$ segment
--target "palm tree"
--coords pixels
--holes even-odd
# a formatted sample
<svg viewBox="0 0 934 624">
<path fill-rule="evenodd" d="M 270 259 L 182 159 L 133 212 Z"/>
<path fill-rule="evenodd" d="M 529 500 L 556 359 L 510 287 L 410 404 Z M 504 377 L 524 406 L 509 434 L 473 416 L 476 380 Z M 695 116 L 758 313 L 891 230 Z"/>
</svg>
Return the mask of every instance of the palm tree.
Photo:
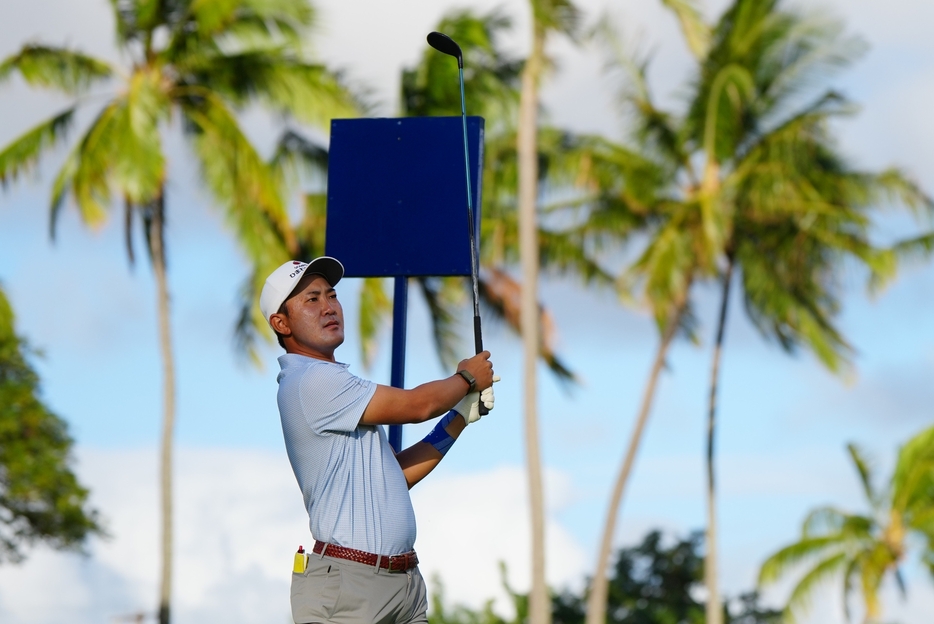
<svg viewBox="0 0 934 624">
<path fill-rule="evenodd" d="M 118 45 L 130 64 L 119 68 L 73 50 L 32 44 L 0 63 L 0 80 L 18 71 L 30 85 L 57 89 L 75 98 L 65 110 L 23 134 L 0 153 L 0 180 L 12 179 L 35 164 L 41 154 L 67 139 L 79 106 L 100 103 L 103 97 L 87 96 L 91 86 L 110 87 L 106 101 L 72 149 L 53 184 L 51 212 L 52 229 L 69 193 L 85 223 L 92 226 L 102 223 L 115 197 L 122 202 L 130 262 L 134 257 L 130 233 L 137 218 L 142 226 L 156 281 L 161 356 L 163 364 L 163 424 L 161 446 L 162 555 L 159 607 L 160 623 L 170 622 L 172 552 L 172 440 L 175 417 L 174 361 L 172 346 L 165 241 L 167 163 L 162 144 L 164 134 L 176 119 L 200 165 L 203 178 L 250 258 L 263 255 L 262 222 L 287 223 L 287 216 L 275 178 L 240 128 L 233 110 L 254 101 L 307 122 L 321 122 L 332 113 L 350 113 L 354 109 L 342 86 L 324 67 L 308 61 L 302 50 L 302 38 L 314 22 L 315 12 L 308 1 L 241 0 L 219 3 L 168 0 L 156 3 L 139 0 L 113 0 Z"/>
<path fill-rule="evenodd" d="M 759 576 L 760 585 L 770 584 L 788 576 L 795 570 L 805 570 L 792 591 L 785 608 L 786 618 L 790 621 L 807 610 L 810 597 L 821 583 L 832 578 L 843 578 L 843 605 L 846 616 L 850 621 L 848 598 L 857 586 L 862 595 L 865 612 L 863 620 L 866 624 L 880 622 L 882 610 L 878 594 L 881 584 L 888 576 L 893 576 L 904 596 L 906 589 L 900 568 L 913 544 L 917 544 L 928 571 L 934 576 L 934 426 L 917 434 L 900 449 L 895 469 L 886 487 L 881 490 L 875 488 L 871 465 L 863 451 L 851 443 L 847 448 L 859 477 L 870 511 L 866 514 L 854 514 L 829 506 L 812 510 L 804 521 L 800 540 L 777 551 L 762 564 Z"/>
<path fill-rule="evenodd" d="M 648 99 L 643 77 L 645 64 L 626 60 L 633 81 L 624 97 L 636 114 L 636 138 L 653 140 L 643 148 L 652 154 L 663 154 L 675 179 L 686 180 L 679 196 L 687 202 L 695 239 L 692 261 L 686 264 L 685 283 L 716 275 L 721 283 L 721 304 L 713 355 L 707 438 L 707 501 L 708 517 L 705 576 L 709 598 L 705 609 L 708 623 L 723 622 L 723 608 L 718 586 L 714 467 L 715 398 L 730 287 L 736 267 L 740 268 L 747 312 L 765 336 L 776 338 L 788 351 L 801 344 L 811 347 L 831 370 L 838 370 L 849 347 L 831 322 L 839 309 L 836 278 L 848 256 L 868 266 L 876 283 L 892 273 L 894 258 L 890 251 L 877 249 L 870 243 L 868 211 L 884 196 L 895 197 L 915 209 L 928 200 L 898 171 L 875 173 L 852 170 L 836 152 L 826 127 L 829 119 L 847 112 L 841 97 L 829 91 L 812 103 L 797 106 L 804 82 L 851 58 L 853 41 L 841 39 L 839 25 L 819 23 L 777 8 L 777 2 L 735 1 L 713 29 L 704 25 L 694 4 L 686 1 L 666 2 L 677 14 L 686 38 L 700 65 L 685 115 L 679 118 L 659 110 Z M 657 372 L 650 376 L 649 388 L 614 492 L 591 596 L 589 622 L 602 622 L 606 564 L 621 493 L 637 447 Z M 657 358 L 652 371 L 659 370 L 662 361 Z"/>
<path fill-rule="evenodd" d="M 632 147 L 605 142 L 601 158 L 594 160 L 589 172 L 595 187 L 601 189 L 587 223 L 587 235 L 596 241 L 628 242 L 636 233 L 644 235 L 648 241 L 636 260 L 624 271 L 619 280 L 623 294 L 637 292 L 654 317 L 660 336 L 631 435 L 612 489 L 586 609 L 587 624 L 605 623 L 609 586 L 608 569 L 619 510 L 671 345 L 679 333 L 696 342 L 696 322 L 690 295 L 693 284 L 711 273 L 716 242 L 710 210 L 705 211 L 701 180 L 677 117 L 662 110 L 654 103 L 646 81 L 647 62 L 632 57 L 622 49 L 619 39 L 608 26 L 598 31 L 612 53 L 610 68 L 625 75 L 620 97 L 634 122 Z"/>
<path fill-rule="evenodd" d="M 721 299 L 712 358 L 707 431 L 707 557 L 705 572 L 709 596 L 707 622 L 720 623 L 723 617 L 717 582 L 717 544 L 714 463 L 716 396 L 731 284 L 737 272 L 747 313 L 765 338 L 773 338 L 789 352 L 801 345 L 809 347 L 830 370 L 838 371 L 846 364 L 850 347 L 833 323 L 839 308 L 840 275 L 849 258 L 869 268 L 874 285 L 893 274 L 894 254 L 871 244 L 869 212 L 891 197 L 914 209 L 930 203 L 900 171 L 869 172 L 854 170 L 839 153 L 828 130 L 830 121 L 849 112 L 845 100 L 829 89 L 801 105 L 809 83 L 825 82 L 831 70 L 849 63 L 859 46 L 854 40 L 842 37 L 842 25 L 782 9 L 778 1 L 754 2 L 739 0 L 729 7 L 712 30 L 711 44 L 701 65 L 697 91 L 686 121 L 716 176 L 710 180 L 711 192 L 717 194 L 726 222 L 719 239 Z"/>
<path fill-rule="evenodd" d="M 531 50 L 522 69 L 517 137 L 519 242 L 522 283 L 520 317 L 523 347 L 523 399 L 531 523 L 532 580 L 529 601 L 529 621 L 533 624 L 548 623 L 551 619 L 549 595 L 545 577 L 545 545 L 544 502 L 538 428 L 536 366 L 539 352 L 538 303 L 537 287 L 539 263 L 539 250 L 537 217 L 538 191 L 538 128 L 539 86 L 546 62 L 545 47 L 548 35 L 554 33 L 573 34 L 578 20 L 578 10 L 570 0 L 531 0 L 532 18 L 532 39 Z"/>
</svg>

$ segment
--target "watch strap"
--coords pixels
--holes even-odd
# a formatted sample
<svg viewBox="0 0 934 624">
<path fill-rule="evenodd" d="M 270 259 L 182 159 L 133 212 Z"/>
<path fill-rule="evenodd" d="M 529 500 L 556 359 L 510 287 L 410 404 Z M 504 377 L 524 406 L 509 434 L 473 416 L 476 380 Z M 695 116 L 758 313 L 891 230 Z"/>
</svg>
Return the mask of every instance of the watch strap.
<svg viewBox="0 0 934 624">
<path fill-rule="evenodd" d="M 460 375 L 469 385 L 468 393 L 476 391 L 476 380 L 474 376 L 466 370 L 462 369 L 458 370 L 456 374 Z"/>
</svg>

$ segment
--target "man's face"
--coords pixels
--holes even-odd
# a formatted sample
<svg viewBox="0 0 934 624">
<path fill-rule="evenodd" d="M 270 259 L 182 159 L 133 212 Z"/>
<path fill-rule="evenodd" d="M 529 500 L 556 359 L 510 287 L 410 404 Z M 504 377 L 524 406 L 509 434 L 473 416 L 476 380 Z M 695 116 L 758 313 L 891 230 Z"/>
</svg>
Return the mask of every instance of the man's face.
<svg viewBox="0 0 934 624">
<path fill-rule="evenodd" d="M 344 342 L 344 325 L 342 309 L 335 290 L 323 276 L 315 274 L 309 274 L 302 279 L 295 294 L 286 301 L 288 315 L 285 319 L 291 332 L 291 336 L 294 341 L 294 352 L 330 361 L 334 360 L 334 350 Z"/>
</svg>

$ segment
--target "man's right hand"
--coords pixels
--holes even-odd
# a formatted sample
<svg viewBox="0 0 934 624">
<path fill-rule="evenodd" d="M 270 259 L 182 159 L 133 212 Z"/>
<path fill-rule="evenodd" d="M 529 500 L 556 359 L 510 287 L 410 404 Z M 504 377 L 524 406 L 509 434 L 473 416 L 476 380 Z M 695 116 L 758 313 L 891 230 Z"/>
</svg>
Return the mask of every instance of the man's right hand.
<svg viewBox="0 0 934 624">
<path fill-rule="evenodd" d="M 489 351 L 484 351 L 470 358 L 462 360 L 457 367 L 456 371 L 465 370 L 473 376 L 476 381 L 474 391 L 481 391 L 491 387 L 493 382 L 493 369 L 492 364 L 489 360 L 491 355 Z"/>
</svg>

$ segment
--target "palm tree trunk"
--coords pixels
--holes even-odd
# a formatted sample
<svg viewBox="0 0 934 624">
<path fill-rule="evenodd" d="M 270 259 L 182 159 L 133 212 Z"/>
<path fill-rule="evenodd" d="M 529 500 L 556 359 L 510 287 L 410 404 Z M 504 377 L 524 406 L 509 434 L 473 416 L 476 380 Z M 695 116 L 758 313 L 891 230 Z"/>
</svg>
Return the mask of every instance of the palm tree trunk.
<svg viewBox="0 0 934 624">
<path fill-rule="evenodd" d="M 608 570 L 614 532 L 623 495 L 654 397 L 658 379 L 663 368 L 668 349 L 679 328 L 681 318 L 686 308 L 686 303 L 680 303 L 663 333 L 643 396 L 635 427 L 631 435 L 629 445 L 612 493 L 594 575 L 591 584 L 586 613 L 586 624 L 605 624 L 608 592 Z"/>
<path fill-rule="evenodd" d="M 716 341 L 714 346 L 711 373 L 707 435 L 707 490 L 706 494 L 707 510 L 706 551 L 704 570 L 705 582 L 708 594 L 706 606 L 706 624 L 723 624 L 723 608 L 718 585 L 718 558 L 716 500 L 714 457 L 716 403 L 719 369 L 727 317 L 730 288 L 734 263 L 732 257 L 728 257 L 727 267 L 723 277 L 721 305 L 719 315 Z"/>
<path fill-rule="evenodd" d="M 539 311 L 537 289 L 539 253 L 538 248 L 536 208 L 538 191 L 537 132 L 538 83 L 542 65 L 544 44 L 544 31 L 537 24 L 533 28 L 532 51 L 522 72 L 517 147 L 519 166 L 518 194 L 519 206 L 520 258 L 522 281 L 520 314 L 523 349 L 524 414 L 531 524 L 531 547 L 532 583 L 529 600 L 529 624 L 549 624 L 551 620 L 550 600 L 545 575 L 545 534 L 544 501 L 537 415 L 537 392 L 536 369 L 540 345 L 538 321 Z"/>
<path fill-rule="evenodd" d="M 163 369 L 163 422 L 161 449 L 162 561 L 158 616 L 160 624 L 169 624 L 171 595 L 173 538 L 172 529 L 172 443 L 175 415 L 175 383 L 170 320 L 170 299 L 167 286 L 164 240 L 164 194 L 160 193 L 159 198 L 154 202 L 149 229 L 149 235 L 154 272 L 156 280 L 160 346 Z"/>
</svg>

